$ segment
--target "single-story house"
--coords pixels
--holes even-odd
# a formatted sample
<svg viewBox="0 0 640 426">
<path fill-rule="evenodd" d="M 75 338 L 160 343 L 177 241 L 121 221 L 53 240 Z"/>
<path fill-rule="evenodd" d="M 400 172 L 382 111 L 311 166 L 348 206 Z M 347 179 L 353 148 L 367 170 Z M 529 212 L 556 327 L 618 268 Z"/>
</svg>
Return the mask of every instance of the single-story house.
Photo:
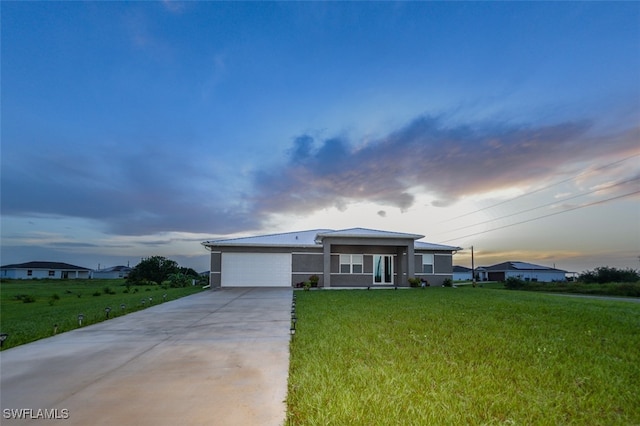
<svg viewBox="0 0 640 426">
<path fill-rule="evenodd" d="M 210 282 L 212 288 L 225 287 L 262 286 L 290 287 L 309 280 L 312 275 L 318 276 L 318 287 L 408 287 L 408 278 L 422 278 L 432 285 L 441 285 L 446 278 L 452 279 L 452 255 L 462 248 L 419 241 L 423 235 L 356 228 L 342 230 L 318 229 L 259 236 L 208 241 L 201 243 L 211 252 Z"/>
<path fill-rule="evenodd" d="M 60 262 L 33 261 L 24 263 L 5 265 L 0 268 L 0 275 L 2 278 L 21 279 L 33 279 L 37 278 L 42 279 L 86 279 L 90 278 L 91 269 Z"/>
<path fill-rule="evenodd" d="M 551 282 L 558 281 L 565 281 L 567 271 L 549 267 L 524 262 L 514 261 L 509 261 L 486 267 L 483 268 L 489 281 L 504 281 L 509 278 L 512 277 L 527 281 Z"/>
<path fill-rule="evenodd" d="M 132 268 L 127 266 L 119 265 L 113 267 L 95 270 L 92 273 L 92 278 L 99 279 L 110 279 L 127 278 Z"/>
<path fill-rule="evenodd" d="M 454 265 L 453 268 L 453 280 L 456 281 L 471 281 L 473 277 L 472 276 L 472 270 L 473 269 L 462 266 Z"/>
</svg>

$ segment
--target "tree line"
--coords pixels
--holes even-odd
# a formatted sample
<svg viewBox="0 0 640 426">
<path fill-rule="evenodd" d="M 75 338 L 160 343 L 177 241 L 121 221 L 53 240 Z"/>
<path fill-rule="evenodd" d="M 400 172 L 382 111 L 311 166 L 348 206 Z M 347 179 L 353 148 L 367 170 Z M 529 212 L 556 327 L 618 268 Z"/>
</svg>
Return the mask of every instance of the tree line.
<svg viewBox="0 0 640 426">
<path fill-rule="evenodd" d="M 176 261 L 160 256 L 154 256 L 141 260 L 130 272 L 127 279 L 127 284 L 137 285 L 164 284 L 173 287 L 185 287 L 191 285 L 195 279 L 198 284 L 203 284 L 203 281 L 208 281 L 208 277 L 201 277 L 193 268 L 180 267 Z"/>
</svg>

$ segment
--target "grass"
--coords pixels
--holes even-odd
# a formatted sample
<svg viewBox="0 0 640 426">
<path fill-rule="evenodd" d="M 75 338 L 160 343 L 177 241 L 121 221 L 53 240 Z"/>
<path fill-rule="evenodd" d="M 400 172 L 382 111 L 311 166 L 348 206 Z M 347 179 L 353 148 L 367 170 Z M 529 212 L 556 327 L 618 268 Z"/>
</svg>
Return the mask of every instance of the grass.
<svg viewBox="0 0 640 426">
<path fill-rule="evenodd" d="M 155 285 L 125 287 L 125 280 L 79 280 L 3 280 L 0 286 L 0 331 L 9 335 L 2 349 L 6 349 L 80 327 L 77 315 L 84 314 L 83 326 L 106 320 L 105 307 L 111 307 L 110 318 L 133 312 L 160 303 L 178 298 L 201 291 L 201 287 L 165 288 Z M 123 303 L 125 308 L 120 308 Z"/>
<path fill-rule="evenodd" d="M 559 293 L 576 294 L 625 297 L 640 297 L 640 282 L 632 283 L 591 283 L 569 282 L 546 283 L 536 282 L 524 283 L 522 290 L 555 293 Z"/>
<path fill-rule="evenodd" d="M 542 294 L 466 287 L 399 290 L 297 292 L 297 331 L 291 343 L 287 423 L 291 425 L 401 425 L 498 424 L 552 425 L 563 424 L 616 425 L 640 424 L 640 303 L 563 298 Z"/>
<path fill-rule="evenodd" d="M 590 295 L 620 297 L 640 297 L 640 282 L 625 282 L 597 283 L 567 282 L 522 282 L 522 286 L 516 290 L 550 293 L 560 293 Z M 478 282 L 477 286 L 483 288 L 502 289 L 506 288 L 504 282 L 491 281 L 489 282 Z M 471 286 L 472 282 L 456 282 L 455 285 L 460 286 Z"/>
</svg>

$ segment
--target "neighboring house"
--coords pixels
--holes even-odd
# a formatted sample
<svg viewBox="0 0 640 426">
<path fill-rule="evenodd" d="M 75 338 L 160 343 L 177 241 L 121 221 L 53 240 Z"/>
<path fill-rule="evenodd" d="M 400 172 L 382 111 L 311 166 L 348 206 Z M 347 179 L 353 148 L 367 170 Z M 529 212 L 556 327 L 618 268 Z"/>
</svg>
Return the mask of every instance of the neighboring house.
<svg viewBox="0 0 640 426">
<path fill-rule="evenodd" d="M 565 275 L 567 271 L 529 263 L 516 261 L 510 261 L 483 268 L 489 281 L 504 281 L 509 278 L 513 277 L 528 281 L 550 282 L 557 281 L 566 281 Z"/>
<path fill-rule="evenodd" d="M 453 280 L 456 281 L 471 281 L 472 279 L 472 269 L 463 266 L 459 266 L 455 265 L 454 267 L 453 265 Z"/>
<path fill-rule="evenodd" d="M 0 277 L 4 278 L 21 279 L 33 279 L 37 278 L 41 279 L 45 278 L 52 279 L 76 279 L 81 278 L 85 279 L 90 278 L 91 269 L 65 263 L 55 262 L 34 261 L 25 263 L 6 265 L 1 267 Z"/>
<path fill-rule="evenodd" d="M 115 266 L 108 268 L 100 269 L 92 271 L 92 277 L 96 279 L 110 279 L 127 278 L 132 268 L 127 266 L 119 265 L 120 266 Z"/>
<path fill-rule="evenodd" d="M 488 281 L 488 275 L 485 267 L 476 267 L 475 270 L 476 280 L 479 281 Z"/>
<path fill-rule="evenodd" d="M 359 228 L 341 230 L 320 229 L 242 238 L 208 241 L 202 243 L 211 253 L 210 283 L 213 288 L 222 287 L 265 286 L 288 287 L 308 280 L 311 275 L 319 276 L 318 287 L 338 287 L 409 286 L 408 278 L 415 277 L 427 280 L 430 285 L 441 285 L 446 278 L 452 279 L 452 255 L 461 248 L 418 241 L 423 235 L 383 231 Z"/>
</svg>

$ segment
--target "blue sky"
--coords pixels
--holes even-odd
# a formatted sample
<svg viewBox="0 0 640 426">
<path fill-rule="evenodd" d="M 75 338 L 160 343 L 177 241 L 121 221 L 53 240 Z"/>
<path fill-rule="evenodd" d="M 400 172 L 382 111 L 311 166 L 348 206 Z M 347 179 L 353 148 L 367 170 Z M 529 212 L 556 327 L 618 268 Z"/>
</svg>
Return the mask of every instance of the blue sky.
<svg viewBox="0 0 640 426">
<path fill-rule="evenodd" d="M 2 264 L 51 259 L 89 267 L 136 264 L 142 256 L 165 255 L 197 270 L 208 270 L 208 255 L 198 242 L 215 238 L 318 228 L 364 227 L 424 234 L 427 241 L 465 247 L 453 261 L 470 266 L 469 246 L 475 247 L 476 264 L 487 265 L 508 260 L 528 261 L 578 272 L 603 265 L 638 268 L 640 262 L 640 2 L 291 3 L 235 2 L 2 2 L 1 163 Z"/>
</svg>

